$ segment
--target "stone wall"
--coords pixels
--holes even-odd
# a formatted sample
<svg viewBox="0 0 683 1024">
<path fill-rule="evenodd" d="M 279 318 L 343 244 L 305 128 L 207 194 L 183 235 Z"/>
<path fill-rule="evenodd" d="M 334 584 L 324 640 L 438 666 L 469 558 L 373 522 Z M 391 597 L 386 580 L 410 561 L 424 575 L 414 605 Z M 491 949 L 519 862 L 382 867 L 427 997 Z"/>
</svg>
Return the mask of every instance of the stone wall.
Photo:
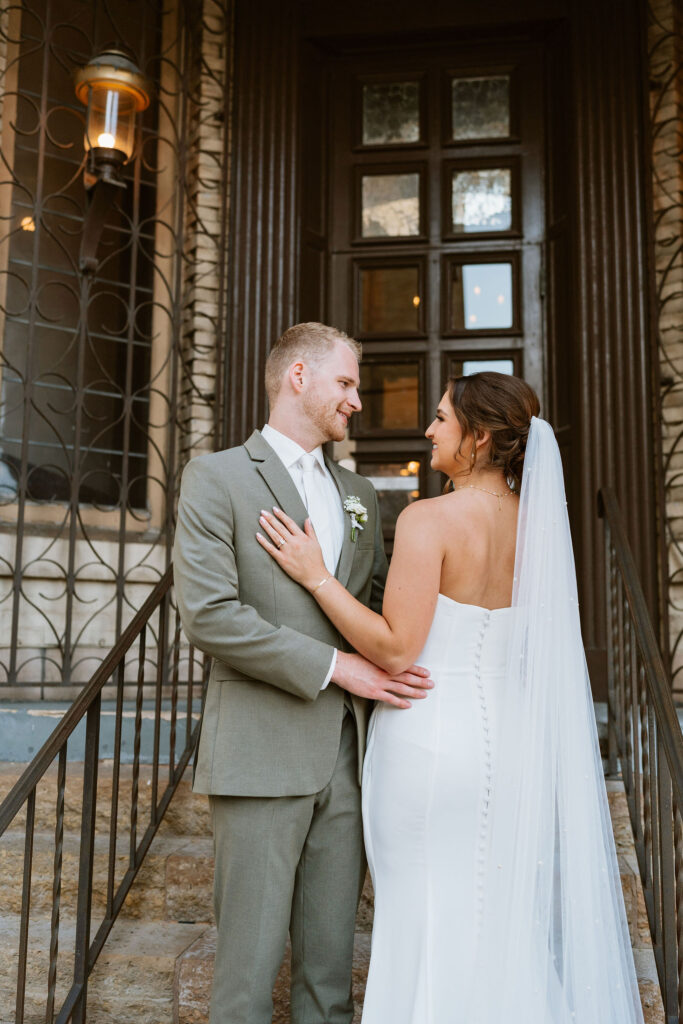
<svg viewBox="0 0 683 1024">
<path fill-rule="evenodd" d="M 650 0 L 648 37 L 652 139 L 655 263 L 657 296 L 658 338 L 662 387 L 661 422 L 665 480 L 665 523 L 669 578 L 669 618 L 675 689 L 683 694 L 683 193 L 683 6 L 679 0 Z"/>
<path fill-rule="evenodd" d="M 224 339 L 227 264 L 220 234 L 227 222 L 227 202 L 229 193 L 230 141 L 231 112 L 226 107 L 226 75 L 231 81 L 232 59 L 224 41 L 232 35 L 225 31 L 225 22 L 232 19 L 231 5 L 211 0 L 203 0 L 203 15 L 198 30 L 202 34 L 196 51 L 201 53 L 201 66 L 196 67 L 190 139 L 192 147 L 187 176 L 186 237 L 186 264 L 184 284 L 183 361 L 186 371 L 181 399 L 180 461 L 182 466 L 191 456 L 214 449 L 218 351 Z"/>
</svg>

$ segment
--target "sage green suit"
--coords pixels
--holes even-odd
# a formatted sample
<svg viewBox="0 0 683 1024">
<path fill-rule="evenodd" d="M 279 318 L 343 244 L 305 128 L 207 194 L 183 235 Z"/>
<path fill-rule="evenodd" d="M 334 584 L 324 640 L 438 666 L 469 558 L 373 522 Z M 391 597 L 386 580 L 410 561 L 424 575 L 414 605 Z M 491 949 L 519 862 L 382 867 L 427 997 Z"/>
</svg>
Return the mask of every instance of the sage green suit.
<svg viewBox="0 0 683 1024">
<path fill-rule="evenodd" d="M 335 649 L 349 649 L 309 593 L 290 579 L 256 541 L 259 510 L 278 505 L 302 526 L 307 513 L 287 469 L 257 430 L 243 446 L 192 459 L 183 474 L 174 553 L 175 589 L 187 638 L 214 658 L 205 701 L 194 778 L 194 791 L 211 795 L 216 860 L 214 896 L 218 926 L 218 943 L 210 1024 L 266 1024 L 272 1017 L 271 989 L 283 954 L 288 929 L 292 939 L 292 1021 L 296 1024 L 349 1024 L 353 1015 L 350 980 L 355 912 L 364 869 L 360 807 L 360 782 L 368 709 L 365 701 L 347 696 L 334 683 L 321 691 Z M 368 509 L 368 521 L 352 542 L 348 516 L 336 576 L 356 598 L 379 611 L 387 571 L 376 492 L 366 479 L 325 460 L 343 499 L 354 493 Z"/>
</svg>

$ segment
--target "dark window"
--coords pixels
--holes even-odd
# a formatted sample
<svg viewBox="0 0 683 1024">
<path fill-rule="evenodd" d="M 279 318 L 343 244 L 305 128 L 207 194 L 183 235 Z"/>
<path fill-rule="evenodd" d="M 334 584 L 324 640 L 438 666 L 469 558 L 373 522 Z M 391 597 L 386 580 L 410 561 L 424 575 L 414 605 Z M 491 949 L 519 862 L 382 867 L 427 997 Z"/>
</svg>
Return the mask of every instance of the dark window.
<svg viewBox="0 0 683 1024">
<path fill-rule="evenodd" d="M 110 40 L 114 26 L 88 2 L 35 0 L 22 11 L 12 168 L 13 178 L 6 282 L 2 385 L 0 496 L 5 503 L 16 500 L 24 478 L 23 498 L 41 503 L 70 501 L 72 482 L 82 504 L 144 508 L 147 501 L 147 454 L 151 347 L 153 343 L 154 230 L 156 197 L 154 163 L 143 142 L 156 131 L 154 102 L 144 116 L 141 151 L 124 170 L 126 185 L 108 216 L 98 252 L 99 267 L 90 291 L 84 287 L 77 263 L 86 201 L 82 171 L 85 110 L 75 98 L 72 71 Z M 158 51 L 159 10 L 149 5 L 126 4 L 125 35 L 142 67 L 146 54 Z M 51 27 L 50 59 L 45 61 L 44 31 Z M 88 41 L 80 27 L 94 23 L 94 36 Z"/>
</svg>

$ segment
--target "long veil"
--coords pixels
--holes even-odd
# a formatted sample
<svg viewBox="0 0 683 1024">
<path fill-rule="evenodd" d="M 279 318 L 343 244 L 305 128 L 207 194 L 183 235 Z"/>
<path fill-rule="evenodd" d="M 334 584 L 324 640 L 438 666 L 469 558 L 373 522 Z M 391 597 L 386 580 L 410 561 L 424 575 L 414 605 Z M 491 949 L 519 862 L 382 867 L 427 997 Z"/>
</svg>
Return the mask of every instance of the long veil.
<svg viewBox="0 0 683 1024">
<path fill-rule="evenodd" d="M 500 719 L 499 758 L 493 782 L 493 813 L 484 911 L 466 1021 L 470 1024 L 639 1024 L 643 1019 L 629 939 L 580 626 L 574 559 L 566 506 L 562 464 L 553 430 L 546 421 L 533 417 L 530 428 L 520 498 L 509 664 Z"/>
</svg>

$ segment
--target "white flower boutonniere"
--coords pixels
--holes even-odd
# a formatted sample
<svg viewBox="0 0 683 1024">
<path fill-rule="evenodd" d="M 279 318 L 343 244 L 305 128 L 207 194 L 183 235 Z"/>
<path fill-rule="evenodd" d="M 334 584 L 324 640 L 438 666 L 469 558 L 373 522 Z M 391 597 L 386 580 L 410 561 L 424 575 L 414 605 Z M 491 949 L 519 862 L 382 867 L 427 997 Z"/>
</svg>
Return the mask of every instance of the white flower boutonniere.
<svg viewBox="0 0 683 1024">
<path fill-rule="evenodd" d="M 344 501 L 343 507 L 345 512 L 350 515 L 351 527 L 351 541 L 355 543 L 356 537 L 356 530 L 363 530 L 363 524 L 367 522 L 368 516 L 367 509 L 360 501 L 357 496 L 349 495 Z"/>
</svg>

